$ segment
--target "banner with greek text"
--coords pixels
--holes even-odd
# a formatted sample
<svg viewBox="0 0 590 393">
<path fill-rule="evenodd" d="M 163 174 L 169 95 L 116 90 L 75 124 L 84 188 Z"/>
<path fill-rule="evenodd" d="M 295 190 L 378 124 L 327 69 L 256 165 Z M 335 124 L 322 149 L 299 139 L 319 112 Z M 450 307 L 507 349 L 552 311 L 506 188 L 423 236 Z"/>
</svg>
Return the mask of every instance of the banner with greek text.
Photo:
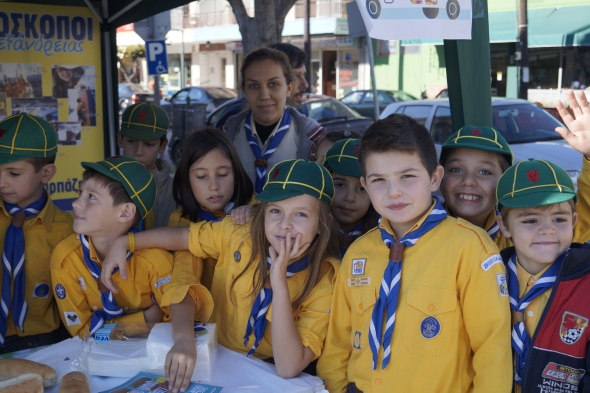
<svg viewBox="0 0 590 393">
<path fill-rule="evenodd" d="M 72 201 L 76 198 L 82 172 L 81 161 L 97 161 L 104 158 L 104 144 L 103 139 L 101 54 L 99 22 L 88 8 L 52 6 L 29 4 L 4 3 L 0 9 L 0 119 L 19 113 L 27 113 L 42 117 L 54 126 L 58 136 L 57 173 L 47 186 L 47 191 L 58 206 L 64 210 L 70 210 Z"/>
</svg>

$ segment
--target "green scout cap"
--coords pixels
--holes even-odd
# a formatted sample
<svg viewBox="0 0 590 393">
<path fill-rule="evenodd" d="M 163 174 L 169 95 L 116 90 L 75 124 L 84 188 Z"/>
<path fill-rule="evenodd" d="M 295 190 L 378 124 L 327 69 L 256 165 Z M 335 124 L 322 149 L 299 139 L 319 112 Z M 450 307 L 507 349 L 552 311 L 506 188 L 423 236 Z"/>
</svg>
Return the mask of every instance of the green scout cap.
<svg viewBox="0 0 590 393">
<path fill-rule="evenodd" d="M 356 139 L 348 138 L 335 142 L 327 152 L 324 162 L 328 164 L 331 170 L 344 176 L 357 177 L 361 177 L 362 174 L 358 159 L 358 155 L 360 150 L 360 139 Z"/>
<path fill-rule="evenodd" d="M 47 157 L 54 156 L 57 152 L 57 133 L 51 124 L 39 117 L 27 114 L 18 114 L 6 118 L 0 122 L 0 165 L 18 161 L 33 157 Z"/>
<path fill-rule="evenodd" d="M 113 156 L 103 161 L 97 162 L 82 162 L 81 165 L 86 169 L 92 169 L 104 175 L 121 183 L 127 192 L 130 198 L 136 206 L 143 219 L 152 209 L 156 199 L 156 184 L 152 173 L 148 170 L 139 162 L 127 157 L 119 156 Z"/>
<path fill-rule="evenodd" d="M 497 153 L 503 155 L 507 160 L 510 165 L 512 165 L 513 159 L 513 154 L 506 140 L 499 132 L 492 128 L 484 126 L 479 127 L 467 125 L 462 128 L 450 136 L 442 147 L 441 162 L 444 162 L 443 156 L 449 149 L 460 148 L 468 148 Z"/>
<path fill-rule="evenodd" d="M 573 198 L 575 203 L 577 201 L 575 188 L 573 182 L 565 170 L 555 164 L 548 161 L 534 159 L 530 159 L 525 161 L 521 161 L 508 169 L 499 179 L 496 192 L 498 203 L 509 208 L 523 208 L 548 205 L 561 203 L 569 200 Z"/>
<path fill-rule="evenodd" d="M 159 139 L 166 134 L 169 126 L 169 118 L 165 111 L 159 106 L 146 102 L 139 102 L 127 108 L 122 115 L 121 134 L 126 137 L 139 140 L 148 141 Z"/>
<path fill-rule="evenodd" d="M 334 195 L 334 187 L 332 178 L 326 168 L 314 162 L 301 159 L 296 160 L 286 160 L 275 164 L 268 173 L 267 181 L 261 193 L 256 196 L 256 199 L 263 202 L 274 202 L 283 200 L 305 194 L 313 196 L 330 205 Z"/>
</svg>

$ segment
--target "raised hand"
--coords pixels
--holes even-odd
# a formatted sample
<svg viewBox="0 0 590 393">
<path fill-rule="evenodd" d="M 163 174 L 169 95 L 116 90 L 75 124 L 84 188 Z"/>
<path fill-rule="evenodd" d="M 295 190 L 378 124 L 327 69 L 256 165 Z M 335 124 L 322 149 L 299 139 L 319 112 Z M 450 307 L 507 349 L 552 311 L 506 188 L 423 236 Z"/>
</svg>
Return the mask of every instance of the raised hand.
<svg viewBox="0 0 590 393">
<path fill-rule="evenodd" d="M 567 128 L 562 127 L 558 127 L 554 130 L 559 133 L 574 149 L 585 155 L 586 159 L 590 159 L 590 108 L 584 92 L 585 91 L 579 90 L 577 97 L 571 89 L 567 93 L 569 105 L 569 109 L 565 107 L 561 101 L 556 101 L 556 107 Z"/>
</svg>

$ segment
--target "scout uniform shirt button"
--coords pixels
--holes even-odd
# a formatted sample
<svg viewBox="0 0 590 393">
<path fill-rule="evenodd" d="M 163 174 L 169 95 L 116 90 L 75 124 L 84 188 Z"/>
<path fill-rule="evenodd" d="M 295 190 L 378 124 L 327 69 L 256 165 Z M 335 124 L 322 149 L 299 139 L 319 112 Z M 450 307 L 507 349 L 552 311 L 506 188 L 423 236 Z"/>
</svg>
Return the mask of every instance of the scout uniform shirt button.
<svg viewBox="0 0 590 393">
<path fill-rule="evenodd" d="M 531 311 L 528 311 L 527 314 L 530 318 L 531 317 L 535 314 Z"/>
<path fill-rule="evenodd" d="M 428 306 L 428 310 L 430 311 L 433 311 L 435 308 L 433 304 L 431 304 Z"/>
<path fill-rule="evenodd" d="M 97 310 L 97 306 L 93 306 L 93 310 L 97 311 L 95 310 Z"/>
<path fill-rule="evenodd" d="M 378 378 L 375 380 L 375 384 L 379 386 L 380 385 L 382 384 L 382 380 Z"/>
<path fill-rule="evenodd" d="M 358 307 L 361 311 L 363 307 L 363 304 L 361 303 L 359 303 Z"/>
</svg>

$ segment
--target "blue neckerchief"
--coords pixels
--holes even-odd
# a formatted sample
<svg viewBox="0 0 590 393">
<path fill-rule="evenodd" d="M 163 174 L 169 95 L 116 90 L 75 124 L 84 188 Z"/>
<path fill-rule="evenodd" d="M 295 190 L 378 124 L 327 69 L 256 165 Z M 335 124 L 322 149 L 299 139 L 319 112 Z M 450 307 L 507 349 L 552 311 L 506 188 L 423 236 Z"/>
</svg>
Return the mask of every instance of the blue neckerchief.
<svg viewBox="0 0 590 393">
<path fill-rule="evenodd" d="M 500 231 L 500 227 L 497 220 L 497 216 L 501 214 L 500 213 L 496 208 L 494 210 L 496 219 L 495 220 L 491 227 L 487 230 L 488 235 L 494 240 L 497 235 Z"/>
<path fill-rule="evenodd" d="M 278 147 L 286 134 L 288 132 L 291 121 L 291 115 L 286 107 L 283 116 L 278 127 L 277 131 L 268 144 L 266 150 L 262 153 L 259 145 L 257 139 L 253 136 L 251 128 L 251 122 L 252 110 L 249 111 L 245 119 L 244 127 L 249 144 L 256 160 L 263 160 L 267 161 Z M 257 194 L 260 194 L 267 180 L 267 167 L 259 164 L 256 168 L 256 179 L 255 190 Z"/>
<path fill-rule="evenodd" d="M 566 250 L 552 265 L 535 283 L 527 293 L 519 300 L 519 284 L 517 276 L 516 254 L 511 257 L 508 263 L 508 288 L 510 299 L 510 309 L 518 313 L 523 313 L 530 303 L 536 298 L 546 292 L 549 288 L 553 287 L 562 264 L 567 254 Z M 514 324 L 512 331 L 512 346 L 516 354 L 515 382 L 521 385 L 524 368 L 531 345 L 531 339 L 526 330 L 524 322 L 518 322 Z"/>
<path fill-rule="evenodd" d="M 90 333 L 93 337 L 97 330 L 103 326 L 105 322 L 124 315 L 124 310 L 116 304 L 116 302 L 110 290 L 101 293 L 101 302 L 104 310 L 98 310 L 93 313 L 90 323 Z M 84 260 L 93 277 L 97 280 L 100 280 L 101 270 L 100 265 L 90 258 L 90 248 L 88 238 L 86 235 L 79 235 L 82 246 Z M 133 254 L 128 251 L 126 260 L 129 260 Z M 113 274 L 117 272 L 118 268 L 113 271 Z"/>
<path fill-rule="evenodd" d="M 4 342 L 7 330 L 7 323 L 9 311 L 12 311 L 12 319 L 14 323 L 20 330 L 24 332 L 24 323 L 28 310 L 28 306 L 25 297 L 25 238 L 22 226 L 15 226 L 12 222 L 7 229 L 4 243 L 3 262 L 2 291 L 0 313 L 0 347 L 4 347 Z M 22 210 L 17 205 L 4 202 L 4 206 L 7 212 L 13 217 L 20 212 L 24 212 L 25 217 L 36 215 L 44 208 L 47 202 L 46 193 L 43 191 L 43 196 Z M 12 294 L 11 289 L 12 279 L 14 283 L 14 290 Z"/>
<path fill-rule="evenodd" d="M 200 220 L 202 221 L 217 222 L 222 220 L 224 218 L 218 218 L 212 213 L 206 210 L 204 210 L 197 202 L 197 214 Z M 228 214 L 233 209 L 234 203 L 233 201 L 230 201 L 224 208 L 225 213 Z"/>
<path fill-rule="evenodd" d="M 263 287 L 254 302 L 247 325 L 246 332 L 244 336 L 244 346 L 248 345 L 249 338 L 254 330 L 255 341 L 247 356 L 251 356 L 257 348 L 265 333 L 267 324 L 266 315 L 272 301 L 272 288 L 270 289 Z M 297 261 L 288 265 L 287 268 L 287 279 L 307 268 L 309 264 L 308 257 L 306 256 Z M 270 269 L 271 261 L 270 255 L 267 258 L 267 263 Z"/>
<path fill-rule="evenodd" d="M 355 240 L 362 235 L 362 224 L 358 224 L 351 232 L 346 233 L 340 229 L 340 257 L 342 258 L 351 244 Z"/>
<path fill-rule="evenodd" d="M 396 261 L 390 260 L 385 270 L 378 298 L 375 304 L 370 325 L 370 331 L 369 342 L 373 357 L 372 369 L 376 370 L 379 349 L 382 341 L 384 349 L 384 356 L 382 366 L 384 370 L 390 361 L 391 351 L 391 344 L 395 323 L 396 311 L 401 283 L 401 275 L 402 265 L 401 261 Z M 435 205 L 421 225 L 417 228 L 403 236 L 399 241 L 403 246 L 408 247 L 414 246 L 419 239 L 439 224 L 443 219 L 447 217 L 447 212 L 436 197 Z M 389 250 L 396 241 L 394 237 L 381 227 L 381 216 L 378 226 L 380 230 L 382 239 Z M 382 336 L 384 315 L 386 313 L 386 323 L 385 332 Z"/>
</svg>

